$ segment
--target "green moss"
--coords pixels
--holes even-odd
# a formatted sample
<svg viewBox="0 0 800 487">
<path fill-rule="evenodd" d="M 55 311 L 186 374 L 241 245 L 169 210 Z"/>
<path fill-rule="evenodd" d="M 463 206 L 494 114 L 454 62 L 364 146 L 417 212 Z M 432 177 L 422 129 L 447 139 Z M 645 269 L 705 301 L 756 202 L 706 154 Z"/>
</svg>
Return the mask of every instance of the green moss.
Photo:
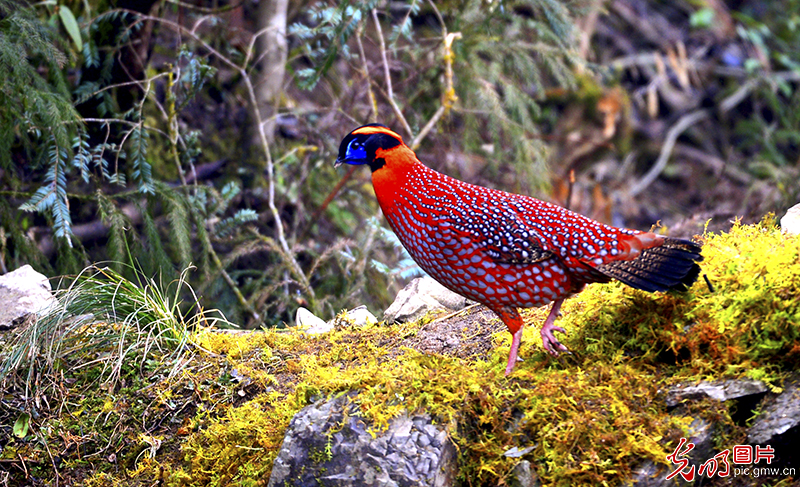
<svg viewBox="0 0 800 487">
<path fill-rule="evenodd" d="M 567 344 L 598 359 L 613 356 L 634 356 L 647 365 L 676 365 L 673 373 L 680 377 L 725 376 L 737 377 L 745 375 L 778 384 L 780 373 L 796 368 L 800 361 L 800 237 L 781 234 L 772 217 L 756 225 L 734 225 L 730 232 L 704 235 L 702 272 L 712 285 L 713 291 L 701 277 L 688 293 L 649 294 L 616 284 L 589 286 L 579 297 L 566 305 L 564 322 L 568 328 L 576 330 Z"/>
</svg>

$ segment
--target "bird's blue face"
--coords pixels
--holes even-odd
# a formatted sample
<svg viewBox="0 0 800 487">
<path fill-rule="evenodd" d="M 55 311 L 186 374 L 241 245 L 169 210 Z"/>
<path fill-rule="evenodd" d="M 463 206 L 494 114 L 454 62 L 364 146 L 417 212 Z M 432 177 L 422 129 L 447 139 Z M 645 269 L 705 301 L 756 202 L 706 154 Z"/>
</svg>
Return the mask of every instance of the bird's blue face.
<svg viewBox="0 0 800 487">
<path fill-rule="evenodd" d="M 347 145 L 345 157 L 342 162 L 353 165 L 368 164 L 367 155 L 367 151 L 365 145 L 365 141 L 360 137 L 355 138 Z"/>
<path fill-rule="evenodd" d="M 383 125 L 377 124 L 368 124 L 353 131 L 343 139 L 339 147 L 338 155 L 335 166 L 343 164 L 358 165 L 368 165 L 374 171 L 385 164 L 385 160 L 381 157 L 375 157 L 378 151 L 391 149 L 403 143 L 400 137 Z"/>
</svg>

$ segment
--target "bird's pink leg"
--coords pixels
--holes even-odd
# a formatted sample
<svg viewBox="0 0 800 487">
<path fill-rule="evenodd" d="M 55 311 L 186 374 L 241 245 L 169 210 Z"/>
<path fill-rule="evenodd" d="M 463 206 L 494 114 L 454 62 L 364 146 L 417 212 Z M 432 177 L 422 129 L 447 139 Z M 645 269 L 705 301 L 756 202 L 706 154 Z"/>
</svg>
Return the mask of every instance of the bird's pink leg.
<svg viewBox="0 0 800 487">
<path fill-rule="evenodd" d="M 519 330 L 512 334 L 512 342 L 508 360 L 506 369 L 504 374 L 507 376 L 512 372 L 515 365 L 518 361 L 522 361 L 522 359 L 518 358 L 517 353 L 520 345 L 523 332 L 524 324 Z"/>
<path fill-rule="evenodd" d="M 513 307 L 500 307 L 496 308 L 491 308 L 501 319 L 507 327 L 512 336 L 512 342 L 506 369 L 504 374 L 507 376 L 512 372 L 517 362 L 521 360 L 517 355 L 520 344 L 524 326 L 524 323 L 517 309 Z"/>
<path fill-rule="evenodd" d="M 568 352 L 567 347 L 560 343 L 558 339 L 554 335 L 554 331 L 565 333 L 563 328 L 555 326 L 554 323 L 556 319 L 560 314 L 559 310 L 564 299 L 559 299 L 554 301 L 549 314 L 540 332 L 544 349 L 553 356 L 558 356 L 559 352 Z"/>
</svg>

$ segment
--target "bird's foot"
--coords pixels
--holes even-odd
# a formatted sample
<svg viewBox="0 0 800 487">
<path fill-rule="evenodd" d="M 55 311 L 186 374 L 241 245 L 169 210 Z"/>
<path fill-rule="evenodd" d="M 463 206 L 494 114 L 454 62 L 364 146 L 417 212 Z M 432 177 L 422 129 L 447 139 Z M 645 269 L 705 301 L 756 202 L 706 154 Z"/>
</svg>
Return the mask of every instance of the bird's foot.
<svg viewBox="0 0 800 487">
<path fill-rule="evenodd" d="M 542 328 L 540 333 L 541 335 L 543 346 L 547 352 L 554 356 L 558 356 L 560 352 L 569 352 L 568 348 L 562 344 L 560 342 L 554 335 L 555 330 L 561 333 L 566 333 L 566 331 L 561 327 L 546 323 Z"/>
<path fill-rule="evenodd" d="M 554 302 L 549 314 L 540 332 L 542 340 L 543 346 L 547 352 L 554 356 L 558 356 L 560 352 L 570 352 L 554 335 L 554 332 L 566 333 L 564 329 L 554 325 L 555 320 L 560 314 L 560 307 L 563 301 L 562 298 Z"/>
</svg>

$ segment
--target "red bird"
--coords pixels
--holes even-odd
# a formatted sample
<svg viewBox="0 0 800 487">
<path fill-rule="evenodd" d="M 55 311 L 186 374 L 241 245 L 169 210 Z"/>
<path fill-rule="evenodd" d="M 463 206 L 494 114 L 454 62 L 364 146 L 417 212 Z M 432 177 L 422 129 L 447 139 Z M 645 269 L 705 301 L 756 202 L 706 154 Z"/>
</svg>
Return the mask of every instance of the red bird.
<svg viewBox="0 0 800 487">
<path fill-rule="evenodd" d="M 417 264 L 447 288 L 486 306 L 498 315 L 513 336 L 506 372 L 510 374 L 516 363 L 524 323 L 517 309 L 541 306 L 553 301 L 553 306 L 540 332 L 545 350 L 554 355 L 567 350 L 554 335 L 554 331 L 564 333 L 564 329 L 553 325 L 564 299 L 582 290 L 586 284 L 616 279 L 632 287 L 646 291 L 684 290 L 698 277 L 701 246 L 690 241 L 664 237 L 652 233 L 608 226 L 558 206 L 530 197 L 468 184 L 435 171 L 423 165 L 398 134 L 381 124 L 369 124 L 355 129 L 342 140 L 336 164 L 368 165 L 372 171 L 372 181 L 378 202 L 391 227 Z"/>
</svg>

